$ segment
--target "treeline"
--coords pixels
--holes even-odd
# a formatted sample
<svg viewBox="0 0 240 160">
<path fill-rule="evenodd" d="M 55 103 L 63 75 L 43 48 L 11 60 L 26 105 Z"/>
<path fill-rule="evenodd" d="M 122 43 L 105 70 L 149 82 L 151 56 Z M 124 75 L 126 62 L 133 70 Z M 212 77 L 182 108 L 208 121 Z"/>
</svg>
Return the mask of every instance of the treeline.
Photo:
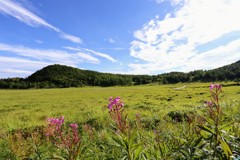
<svg viewBox="0 0 240 160">
<path fill-rule="evenodd" d="M 0 88 L 11 89 L 16 89 L 39 88 L 64 88 L 71 87 L 94 86 L 101 86 L 106 87 L 120 85 L 118 86 L 135 85 L 148 84 L 152 83 L 167 84 L 172 84 L 182 82 L 184 83 L 189 82 L 204 82 L 227 81 L 235 81 L 239 83 L 240 79 L 240 61 L 226 66 L 211 70 L 206 71 L 202 70 L 198 70 L 187 73 L 179 72 L 174 72 L 166 73 L 158 75 L 127 75 L 115 74 L 103 73 L 87 70 L 82 70 L 75 68 L 67 66 L 59 65 L 51 65 L 44 68 L 36 72 L 25 79 L 21 78 L 16 78 L 0 79 Z"/>
<path fill-rule="evenodd" d="M 121 85 L 121 86 L 128 85 L 132 85 L 132 76 L 126 75 L 115 74 L 103 73 L 92 71 L 86 70 L 82 70 L 75 68 L 67 66 L 59 65 L 50 65 L 34 73 L 30 76 L 25 79 L 21 78 L 17 78 L 1 79 L 0 82 L 0 88 L 14 88 L 18 89 L 37 88 L 64 88 L 71 87 L 94 86 L 104 86 L 102 87 Z"/>
</svg>

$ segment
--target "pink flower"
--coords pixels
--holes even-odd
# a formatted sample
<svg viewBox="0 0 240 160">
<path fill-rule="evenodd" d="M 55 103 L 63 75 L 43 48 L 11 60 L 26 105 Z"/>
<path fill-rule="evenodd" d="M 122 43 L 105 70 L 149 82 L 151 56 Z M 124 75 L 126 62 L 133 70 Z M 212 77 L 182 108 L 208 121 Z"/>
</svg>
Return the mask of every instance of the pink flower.
<svg viewBox="0 0 240 160">
<path fill-rule="evenodd" d="M 222 86 L 219 84 L 210 84 L 210 88 L 211 92 L 215 87 L 217 90 L 221 90 Z"/>
<path fill-rule="evenodd" d="M 140 118 L 140 114 L 138 112 L 135 116 L 138 118 Z"/>
<path fill-rule="evenodd" d="M 49 124 L 49 126 L 51 126 L 55 127 L 56 130 L 59 130 L 64 122 L 64 116 L 62 116 L 58 119 L 59 118 L 48 118 L 47 121 Z"/>
<path fill-rule="evenodd" d="M 64 122 L 64 118 L 62 115 L 59 119 L 57 118 L 48 118 L 47 121 L 49 123 L 48 126 L 46 136 L 48 136 L 48 137 L 53 135 L 56 133 L 54 132 L 59 132 L 61 129 L 61 127 Z"/>
<path fill-rule="evenodd" d="M 73 130 L 76 130 L 78 127 L 79 126 L 75 123 L 71 124 L 70 125 Z"/>
<path fill-rule="evenodd" d="M 204 103 L 209 106 L 212 106 L 214 104 L 210 101 L 205 101 Z"/>
<path fill-rule="evenodd" d="M 219 84 L 217 84 L 215 85 L 218 90 L 219 90 L 223 87 Z"/>
<path fill-rule="evenodd" d="M 59 124 L 63 124 L 64 122 L 64 116 L 61 116 L 58 122 Z"/>
<path fill-rule="evenodd" d="M 113 104 L 111 103 L 108 104 L 108 109 L 111 110 L 112 110 L 113 106 Z"/>
<path fill-rule="evenodd" d="M 110 110 L 112 110 L 115 105 L 117 110 L 118 109 L 119 109 L 124 106 L 123 102 L 122 102 L 120 97 L 119 96 L 114 99 L 113 100 L 111 96 L 109 99 L 109 101 L 108 108 Z"/>
<path fill-rule="evenodd" d="M 210 84 L 210 90 L 213 90 L 214 86 L 214 84 Z"/>
<path fill-rule="evenodd" d="M 120 97 L 119 96 L 117 97 L 113 100 L 113 102 L 115 105 L 120 101 Z"/>
</svg>

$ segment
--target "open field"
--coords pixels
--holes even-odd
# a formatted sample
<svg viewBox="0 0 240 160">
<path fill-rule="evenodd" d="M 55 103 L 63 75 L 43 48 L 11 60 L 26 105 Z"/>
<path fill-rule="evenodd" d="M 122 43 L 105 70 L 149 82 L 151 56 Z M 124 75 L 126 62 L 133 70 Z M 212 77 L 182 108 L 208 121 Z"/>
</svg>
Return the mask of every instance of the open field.
<svg viewBox="0 0 240 160">
<path fill-rule="evenodd" d="M 181 159 L 210 158 L 231 159 L 230 156 L 240 157 L 240 86 L 233 83 L 223 83 L 222 92 L 219 93 L 220 104 L 214 101 L 214 106 L 210 112 L 206 111 L 212 107 L 203 103 L 211 100 L 211 95 L 209 91 L 209 83 L 202 83 L 184 84 L 183 83 L 172 85 L 151 85 L 116 87 L 94 87 L 51 89 L 15 90 L 0 90 L 0 159 L 22 159 L 26 158 L 35 159 L 56 159 L 56 155 L 62 157 L 61 159 L 160 159 Z M 120 119 L 114 115 L 117 110 L 109 112 L 108 105 L 110 96 L 115 97 L 120 96 L 124 104 L 124 111 L 121 108 Z M 74 133 L 78 133 L 81 140 L 69 146 L 64 143 L 69 137 L 76 136 Z M 179 114 L 188 118 L 180 122 L 179 119 L 171 119 L 168 114 L 175 110 L 173 115 L 179 118 Z M 49 129 L 48 123 L 54 126 L 60 124 L 60 129 L 53 132 Z M 51 144 L 46 137 L 46 133 L 54 134 Z M 62 125 L 60 116 L 64 116 L 66 124 Z M 221 110 L 223 114 L 214 109 L 221 105 Z M 56 119 L 47 122 L 48 117 L 60 118 Z M 78 130 L 74 130 L 75 122 L 79 126 Z M 63 139 L 59 138 L 59 131 L 61 131 L 60 135 L 64 137 Z M 122 122 L 123 126 L 119 126 L 118 122 Z M 213 112 L 216 116 L 210 117 Z M 216 149 L 220 147 L 221 153 Z M 128 117 L 124 118 L 127 113 Z"/>
<path fill-rule="evenodd" d="M 71 88 L 61 89 L 48 89 L 26 90 L 0 90 L 0 124 L 1 128 L 9 129 L 13 129 L 45 124 L 47 117 L 55 117 L 63 115 L 67 118 L 67 121 L 74 121 L 83 123 L 90 118 L 102 118 L 102 115 L 108 114 L 106 109 L 108 102 L 108 98 L 111 96 L 115 97 L 120 96 L 124 103 L 130 117 L 135 116 L 135 114 L 140 113 L 144 115 L 156 115 L 161 116 L 173 110 L 189 110 L 196 109 L 197 106 L 202 106 L 204 101 L 209 99 L 210 96 L 209 91 L 209 83 L 196 83 L 192 84 L 160 85 L 144 86 L 114 87 L 108 87 L 104 88 L 98 87 Z M 229 103 L 240 100 L 240 86 L 234 86 L 230 85 L 223 88 L 222 101 Z"/>
<path fill-rule="evenodd" d="M 26 90 L 0 90 L 0 128 L 3 128 L 7 130 L 45 124 L 47 117 L 57 117 L 63 115 L 65 116 L 67 121 L 74 121 L 84 123 L 90 119 L 103 120 L 103 115 L 107 116 L 107 109 L 108 99 L 110 96 L 115 97 L 120 96 L 124 103 L 129 116 L 130 117 L 134 117 L 136 113 L 141 113 L 142 115 L 155 116 L 162 116 L 173 110 L 192 110 L 197 109 L 198 106 L 203 106 L 203 102 L 210 99 L 209 88 L 209 83 L 196 83 L 192 84 L 160 85 L 137 86 L 121 87 L 108 87 L 104 88 L 98 87 L 69 88 L 63 89 L 48 89 Z M 230 103 L 234 101 L 240 103 L 240 86 L 237 86 L 229 84 L 224 87 L 223 92 L 220 99 L 226 103 Z"/>
</svg>

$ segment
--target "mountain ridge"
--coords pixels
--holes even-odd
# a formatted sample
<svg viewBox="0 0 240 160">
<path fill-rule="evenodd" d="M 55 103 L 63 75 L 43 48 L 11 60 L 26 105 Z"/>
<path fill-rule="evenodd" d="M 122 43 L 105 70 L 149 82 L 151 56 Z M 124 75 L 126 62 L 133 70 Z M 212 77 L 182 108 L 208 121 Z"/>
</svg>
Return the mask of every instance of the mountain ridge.
<svg viewBox="0 0 240 160">
<path fill-rule="evenodd" d="M 26 78 L 16 78 L 0 79 L 0 88 L 14 88 L 18 89 L 37 88 L 61 88 L 70 87 L 93 86 L 104 86 L 102 87 L 121 85 L 119 86 L 131 85 L 150 84 L 148 83 L 170 84 L 182 82 L 205 82 L 228 81 L 240 81 L 240 59 L 237 62 L 214 69 L 210 70 L 197 70 L 186 73 L 182 72 L 173 72 L 165 73 L 157 75 L 137 75 L 123 74 L 103 73 L 95 71 L 89 70 L 84 70 L 64 65 L 56 64 L 47 66 L 35 72 Z"/>
</svg>

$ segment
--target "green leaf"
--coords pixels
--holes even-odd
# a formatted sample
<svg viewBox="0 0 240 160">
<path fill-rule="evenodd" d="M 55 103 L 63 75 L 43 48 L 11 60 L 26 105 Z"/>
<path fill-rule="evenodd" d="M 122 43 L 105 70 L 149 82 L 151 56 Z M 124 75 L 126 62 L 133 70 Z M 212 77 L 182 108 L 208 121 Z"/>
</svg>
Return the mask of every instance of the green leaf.
<svg viewBox="0 0 240 160">
<path fill-rule="evenodd" d="M 205 119 L 208 123 L 213 125 L 214 123 L 215 122 L 211 119 L 206 117 L 204 117 Z"/>
<path fill-rule="evenodd" d="M 199 128 L 203 130 L 212 134 L 214 133 L 211 129 L 206 126 L 204 126 L 198 125 Z"/>
<path fill-rule="evenodd" d="M 194 153 L 196 149 L 198 144 L 202 141 L 203 136 L 202 136 L 198 138 L 192 146 L 193 147 L 192 152 Z"/>
<path fill-rule="evenodd" d="M 64 160 L 66 159 L 61 156 L 54 154 L 53 153 L 53 158 L 55 159 Z"/>
<path fill-rule="evenodd" d="M 221 145 L 224 152 L 228 159 L 232 154 L 232 152 L 229 146 L 224 140 L 220 140 Z"/>
<path fill-rule="evenodd" d="M 128 159 L 127 156 L 125 156 L 121 159 L 123 160 L 127 160 Z"/>
<path fill-rule="evenodd" d="M 124 143 L 123 141 L 122 143 L 122 140 L 118 138 L 113 137 L 111 138 L 115 141 L 113 142 L 116 142 L 116 146 L 121 147 L 125 146 Z"/>
<path fill-rule="evenodd" d="M 198 138 L 195 142 L 193 146 L 194 147 L 196 147 L 201 141 L 203 137 L 202 136 Z"/>
<path fill-rule="evenodd" d="M 134 155 L 135 159 L 138 158 L 139 158 L 139 157 L 142 152 L 144 148 L 141 146 L 140 146 L 135 150 L 134 154 L 135 152 L 135 157 Z"/>
<path fill-rule="evenodd" d="M 225 128 L 225 129 L 229 130 L 232 126 L 232 124 L 235 122 L 229 122 L 231 123 L 227 123 L 221 126 L 220 126 L 219 130 L 221 130 Z"/>
<path fill-rule="evenodd" d="M 125 148 L 126 151 L 128 151 L 130 147 L 127 139 L 124 138 L 123 140 L 123 144 Z"/>
</svg>

